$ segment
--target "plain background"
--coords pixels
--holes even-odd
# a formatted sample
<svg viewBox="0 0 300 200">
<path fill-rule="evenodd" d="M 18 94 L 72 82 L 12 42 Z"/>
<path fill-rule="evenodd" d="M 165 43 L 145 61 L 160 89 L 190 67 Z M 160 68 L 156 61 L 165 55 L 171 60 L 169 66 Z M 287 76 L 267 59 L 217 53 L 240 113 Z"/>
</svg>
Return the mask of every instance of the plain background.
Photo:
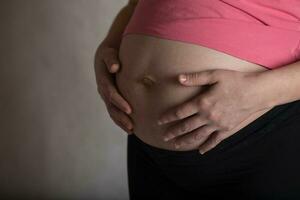
<svg viewBox="0 0 300 200">
<path fill-rule="evenodd" d="M 128 199 L 126 155 L 127 139 L 127 133 L 113 123 L 97 91 L 93 65 L 94 52 L 106 34 L 114 18 L 120 9 L 126 4 L 126 0 L 0 0 L 0 23 L 1 27 L 0 36 L 0 133 L 0 199 L 5 197 L 25 199 L 120 199 Z"/>
</svg>

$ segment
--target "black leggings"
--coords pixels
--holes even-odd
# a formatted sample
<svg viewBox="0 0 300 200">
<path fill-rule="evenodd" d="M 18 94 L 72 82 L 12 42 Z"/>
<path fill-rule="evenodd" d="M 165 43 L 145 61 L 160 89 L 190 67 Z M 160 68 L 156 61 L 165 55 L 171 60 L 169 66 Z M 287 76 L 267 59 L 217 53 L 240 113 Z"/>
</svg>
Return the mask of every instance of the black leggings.
<svg viewBox="0 0 300 200">
<path fill-rule="evenodd" d="M 182 151 L 174 151 L 158 148 L 145 143 L 134 134 L 128 136 L 127 151 L 127 162 L 129 194 L 131 200 L 138 199 L 143 199 L 151 197 L 155 199 L 214 199 L 218 197 L 237 197 L 241 199 L 300 199 L 300 100 L 276 106 L 249 124 L 221 142 L 214 148 L 202 155 L 198 153 L 198 150 Z"/>
</svg>

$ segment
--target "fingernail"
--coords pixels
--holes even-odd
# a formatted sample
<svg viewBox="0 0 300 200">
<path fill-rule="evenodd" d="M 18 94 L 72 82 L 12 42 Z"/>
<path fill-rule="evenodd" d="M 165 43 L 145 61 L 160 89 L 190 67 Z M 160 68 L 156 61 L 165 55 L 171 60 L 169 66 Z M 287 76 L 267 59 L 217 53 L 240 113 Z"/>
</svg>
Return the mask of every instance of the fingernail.
<svg viewBox="0 0 300 200">
<path fill-rule="evenodd" d="M 118 64 L 112 64 L 110 68 L 110 72 L 115 72 L 117 70 Z"/>
<path fill-rule="evenodd" d="M 126 130 L 131 130 L 133 128 L 131 124 L 127 124 L 123 122 L 120 122 L 123 124 L 124 128 L 128 129 Z"/>
<path fill-rule="evenodd" d="M 130 135 L 135 133 L 133 133 L 133 132 L 129 132 Z"/>
<path fill-rule="evenodd" d="M 163 120 L 161 119 L 157 122 L 159 126 L 160 125 L 170 122 L 168 120 L 164 119 Z"/>
<path fill-rule="evenodd" d="M 203 155 L 205 152 L 204 150 L 199 150 L 199 153 Z"/>
<path fill-rule="evenodd" d="M 126 113 L 129 114 L 131 113 L 131 110 L 130 109 L 126 109 Z"/>
<path fill-rule="evenodd" d="M 164 135 L 164 141 L 167 141 L 172 139 L 173 137 L 174 139 L 174 135 L 173 134 L 169 132 L 165 132 Z"/>
<path fill-rule="evenodd" d="M 175 147 L 177 150 L 180 146 L 180 144 L 175 143 Z"/>
<path fill-rule="evenodd" d="M 183 75 L 183 74 L 179 76 L 179 80 L 182 82 L 185 82 L 187 80 L 186 75 Z"/>
</svg>

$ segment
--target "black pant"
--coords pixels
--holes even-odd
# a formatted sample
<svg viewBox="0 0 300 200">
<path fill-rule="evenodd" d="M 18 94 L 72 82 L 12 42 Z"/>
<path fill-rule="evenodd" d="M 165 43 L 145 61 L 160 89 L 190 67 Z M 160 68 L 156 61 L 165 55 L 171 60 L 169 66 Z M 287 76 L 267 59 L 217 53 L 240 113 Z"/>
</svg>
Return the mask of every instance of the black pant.
<svg viewBox="0 0 300 200">
<path fill-rule="evenodd" d="M 209 199 L 237 197 L 241 199 L 300 199 L 300 100 L 276 106 L 249 124 L 221 142 L 214 148 L 202 155 L 198 153 L 198 150 L 182 151 L 174 151 L 158 148 L 145 143 L 133 134 L 128 136 L 127 160 L 128 174 L 129 194 L 131 200 L 138 199 L 146 199 L 151 197 L 157 199 Z"/>
</svg>

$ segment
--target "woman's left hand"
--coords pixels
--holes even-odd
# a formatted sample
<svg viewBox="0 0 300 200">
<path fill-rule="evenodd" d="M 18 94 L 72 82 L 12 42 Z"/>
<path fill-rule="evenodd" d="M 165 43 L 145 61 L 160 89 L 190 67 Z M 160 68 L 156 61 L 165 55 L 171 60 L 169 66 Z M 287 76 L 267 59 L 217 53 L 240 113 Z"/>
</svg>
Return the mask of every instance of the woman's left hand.
<svg viewBox="0 0 300 200">
<path fill-rule="evenodd" d="M 193 99 L 178 106 L 164 113 L 159 119 L 158 123 L 160 126 L 159 120 L 163 124 L 179 120 L 175 125 L 168 127 L 168 128 L 164 135 L 165 142 L 173 138 L 176 149 L 185 143 L 192 143 L 196 141 L 200 142 L 199 152 L 202 154 L 213 148 L 223 140 L 234 133 L 229 134 L 229 131 L 235 128 L 252 114 L 264 108 L 260 100 L 261 95 L 259 92 L 259 87 L 256 83 L 257 76 L 255 76 L 261 72 L 244 72 L 220 69 L 215 69 L 188 74 L 186 74 L 186 81 L 182 82 L 179 75 L 179 81 L 185 86 L 198 86 L 209 85 L 208 90 L 199 94 Z"/>
</svg>

